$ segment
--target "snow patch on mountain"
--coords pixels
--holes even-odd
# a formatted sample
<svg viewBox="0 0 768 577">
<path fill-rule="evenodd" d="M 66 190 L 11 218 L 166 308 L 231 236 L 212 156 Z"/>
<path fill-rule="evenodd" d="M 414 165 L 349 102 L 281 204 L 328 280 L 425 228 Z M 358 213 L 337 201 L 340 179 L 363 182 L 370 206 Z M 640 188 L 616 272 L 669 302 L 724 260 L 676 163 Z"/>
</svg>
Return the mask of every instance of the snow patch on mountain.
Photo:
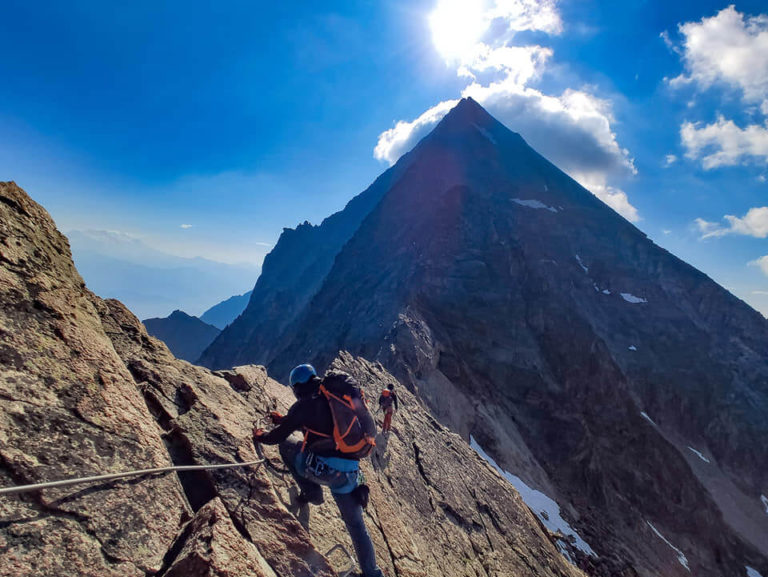
<svg viewBox="0 0 768 577">
<path fill-rule="evenodd" d="M 632 303 L 648 303 L 647 299 L 642 298 L 634 295 L 630 293 L 621 293 L 622 298 L 626 301 Z"/>
<path fill-rule="evenodd" d="M 637 351 L 637 349 L 635 345 L 631 345 L 627 348 L 631 351 Z"/>
<path fill-rule="evenodd" d="M 688 445 L 688 449 L 698 456 L 701 460 L 707 463 L 710 463 L 710 460 L 707 458 L 699 451 Z"/>
<path fill-rule="evenodd" d="M 545 527 L 554 534 L 559 531 L 564 535 L 573 537 L 573 545 L 588 555 L 597 557 L 596 553 L 560 515 L 560 508 L 556 502 L 541 492 L 528 486 L 518 477 L 502 469 L 480 446 L 472 436 L 470 436 L 470 446 L 487 462 L 512 484 L 528 507 L 535 513 Z M 562 553 L 564 548 L 557 546 Z M 564 554 L 573 563 L 569 556 Z"/>
<path fill-rule="evenodd" d="M 607 289 L 603 289 L 605 290 L 602 290 L 602 293 L 606 295 L 610 295 L 611 293 L 611 291 Z"/>
<path fill-rule="evenodd" d="M 761 495 L 761 501 L 765 507 L 765 512 L 768 516 L 768 497 Z"/>
<path fill-rule="evenodd" d="M 678 554 L 678 560 L 680 564 L 684 567 L 690 572 L 690 570 L 687 558 L 681 550 L 677 548 L 662 535 L 654 526 L 650 521 L 645 521 L 648 525 L 659 538 L 661 539 L 671 548 Z"/>
<path fill-rule="evenodd" d="M 762 577 L 762 575 L 755 569 L 749 566 L 745 566 L 747 577 Z"/>
<path fill-rule="evenodd" d="M 520 205 L 535 209 L 545 209 L 550 211 L 556 213 L 558 212 L 557 208 L 552 207 L 545 204 L 538 200 L 532 199 L 523 199 L 513 198 L 512 201 Z"/>
<path fill-rule="evenodd" d="M 580 266 L 584 271 L 586 273 L 588 273 L 588 267 L 584 265 L 579 255 L 577 254 L 576 253 L 575 258 Z"/>
<path fill-rule="evenodd" d="M 497 144 L 496 140 L 490 132 L 486 129 L 474 123 L 474 127 L 487 139 L 493 144 Z"/>
<path fill-rule="evenodd" d="M 640 415 L 654 426 L 658 426 L 656 424 L 649 416 L 646 412 L 641 412 Z"/>
</svg>

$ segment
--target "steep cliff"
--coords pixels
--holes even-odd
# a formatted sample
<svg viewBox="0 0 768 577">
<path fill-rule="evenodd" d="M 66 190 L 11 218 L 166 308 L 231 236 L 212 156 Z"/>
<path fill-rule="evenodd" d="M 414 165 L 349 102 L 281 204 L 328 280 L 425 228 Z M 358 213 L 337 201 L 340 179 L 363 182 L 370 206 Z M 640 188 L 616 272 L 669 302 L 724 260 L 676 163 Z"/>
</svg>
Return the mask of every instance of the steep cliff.
<svg viewBox="0 0 768 577">
<path fill-rule="evenodd" d="M 72 262 L 66 239 L 57 230 L 48 214 L 12 183 L 0 183 L 0 397 L 0 483 L 7 486 L 172 464 L 157 429 L 129 372 L 106 336 L 97 311 L 99 300 L 87 291 Z M 191 512 L 175 477 L 147 478 L 143 483 L 113 483 L 105 486 L 56 489 L 0 499 L 1 575 L 145 575 L 160 569 L 164 553 Z"/>
</svg>

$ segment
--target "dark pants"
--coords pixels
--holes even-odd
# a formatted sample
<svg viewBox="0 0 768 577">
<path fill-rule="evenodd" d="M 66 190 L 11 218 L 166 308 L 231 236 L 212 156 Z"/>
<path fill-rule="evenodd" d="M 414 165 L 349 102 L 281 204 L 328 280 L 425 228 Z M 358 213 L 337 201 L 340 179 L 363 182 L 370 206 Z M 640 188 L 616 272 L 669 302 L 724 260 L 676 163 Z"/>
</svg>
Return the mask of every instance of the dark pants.
<svg viewBox="0 0 768 577">
<path fill-rule="evenodd" d="M 357 485 L 358 472 L 342 472 L 327 468 L 319 475 L 307 470 L 306 463 L 308 452 L 301 453 L 301 442 L 286 441 L 280 444 L 280 453 L 301 491 L 309 501 L 319 501 L 322 497 L 322 485 L 328 486 L 330 489 L 354 546 L 360 568 L 364 577 L 385 577 L 376 564 L 374 547 L 366 528 L 362 513 L 362 508 L 353 490 Z"/>
</svg>

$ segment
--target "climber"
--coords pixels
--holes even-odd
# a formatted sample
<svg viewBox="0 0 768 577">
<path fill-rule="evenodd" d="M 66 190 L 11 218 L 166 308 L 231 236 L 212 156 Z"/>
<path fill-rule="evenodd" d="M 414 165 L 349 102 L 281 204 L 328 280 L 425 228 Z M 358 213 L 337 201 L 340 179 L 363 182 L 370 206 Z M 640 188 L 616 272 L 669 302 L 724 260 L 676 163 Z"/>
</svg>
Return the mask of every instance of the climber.
<svg viewBox="0 0 768 577">
<path fill-rule="evenodd" d="M 384 419 L 382 429 L 382 433 L 389 433 L 391 428 L 391 422 L 393 414 L 398 408 L 398 398 L 394 390 L 394 384 L 390 383 L 382 392 L 378 400 L 379 407 L 384 413 Z"/>
<path fill-rule="evenodd" d="M 362 510 L 367 505 L 369 488 L 362 481 L 359 460 L 370 452 L 374 444 L 375 424 L 366 407 L 358 386 L 352 377 L 344 373 L 327 373 L 324 379 L 320 379 L 311 364 L 296 366 L 290 373 L 289 382 L 297 399 L 285 416 L 275 412 L 270 413 L 271 421 L 278 426 L 269 432 L 256 428 L 253 433 L 254 443 L 279 444 L 280 454 L 301 490 L 297 499 L 300 504 L 321 504 L 323 500 L 322 484 L 329 487 L 353 543 L 363 577 L 384 577 L 376 562 L 374 548 L 363 519 Z M 360 426 L 342 426 L 347 434 L 339 434 L 339 422 L 350 415 Z M 286 439 L 298 429 L 304 430 L 304 441 L 291 442 Z"/>
</svg>

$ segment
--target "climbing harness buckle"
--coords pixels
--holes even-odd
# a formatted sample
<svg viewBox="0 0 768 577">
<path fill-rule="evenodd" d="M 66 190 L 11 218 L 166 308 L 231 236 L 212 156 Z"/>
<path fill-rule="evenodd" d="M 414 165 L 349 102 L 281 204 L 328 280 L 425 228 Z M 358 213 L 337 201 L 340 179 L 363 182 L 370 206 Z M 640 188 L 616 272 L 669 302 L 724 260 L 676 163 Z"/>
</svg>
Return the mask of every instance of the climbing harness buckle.
<svg viewBox="0 0 768 577">
<path fill-rule="evenodd" d="M 308 472 L 316 477 L 323 477 L 327 475 L 329 471 L 329 466 L 321 459 L 311 452 L 306 453 L 305 463 L 307 472 Z"/>
</svg>

